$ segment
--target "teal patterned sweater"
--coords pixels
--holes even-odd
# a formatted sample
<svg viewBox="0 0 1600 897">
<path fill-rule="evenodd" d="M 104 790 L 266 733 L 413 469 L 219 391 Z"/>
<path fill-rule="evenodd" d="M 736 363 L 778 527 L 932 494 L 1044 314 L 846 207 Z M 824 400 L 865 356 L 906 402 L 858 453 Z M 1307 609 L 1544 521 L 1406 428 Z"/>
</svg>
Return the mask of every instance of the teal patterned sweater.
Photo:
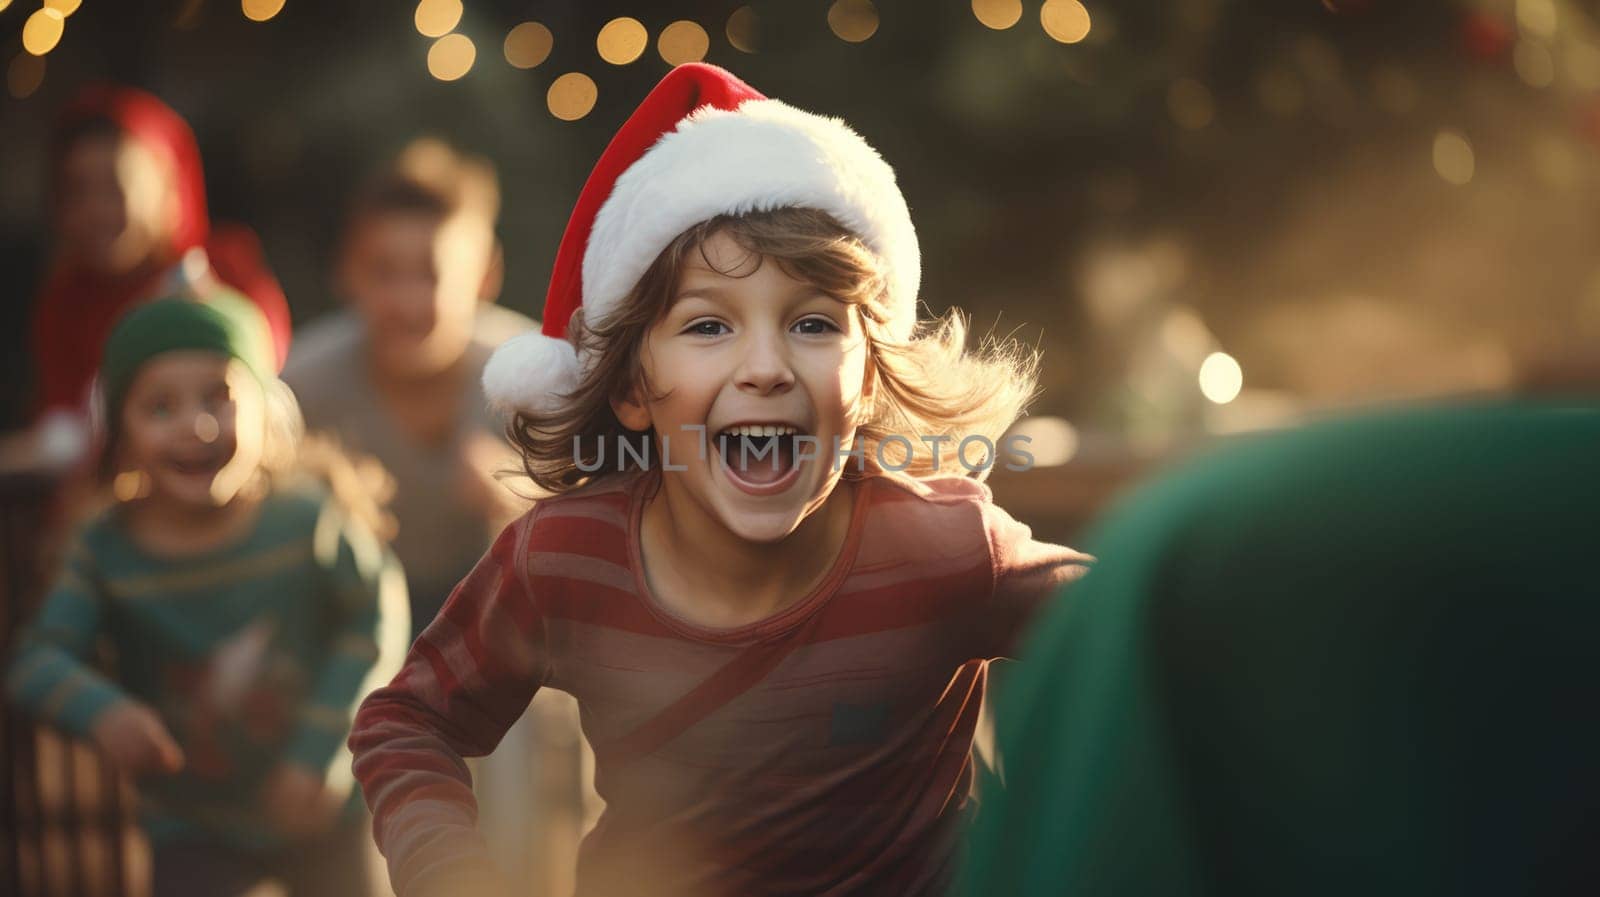
<svg viewBox="0 0 1600 897">
<path fill-rule="evenodd" d="M 284 841 L 267 823 L 259 791 L 278 763 L 297 764 L 324 776 L 332 788 L 349 791 L 348 814 L 361 811 L 344 744 L 354 710 L 367 692 L 391 679 L 406 649 L 409 625 L 403 574 L 387 549 L 365 528 L 344 516 L 328 497 L 307 492 L 278 492 L 264 500 L 251 532 L 226 547 L 177 559 L 154 556 L 134 544 L 114 511 L 98 517 L 80 531 L 36 620 L 21 634 L 7 676 L 8 693 L 21 708 L 73 735 L 85 736 L 101 713 L 121 700 L 136 699 L 155 709 L 185 752 L 186 765 L 178 774 L 143 776 L 139 781 L 141 820 L 154 841 L 203 836 L 244 847 L 270 848 Z M 100 646 L 110 647 L 110 675 L 93 662 Z"/>
</svg>

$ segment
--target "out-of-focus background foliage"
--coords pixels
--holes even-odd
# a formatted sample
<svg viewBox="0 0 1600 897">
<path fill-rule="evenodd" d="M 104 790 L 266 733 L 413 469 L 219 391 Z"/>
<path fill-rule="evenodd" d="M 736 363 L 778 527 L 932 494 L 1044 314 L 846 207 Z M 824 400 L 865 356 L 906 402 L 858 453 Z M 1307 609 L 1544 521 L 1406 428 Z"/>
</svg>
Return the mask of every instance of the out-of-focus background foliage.
<svg viewBox="0 0 1600 897">
<path fill-rule="evenodd" d="M 40 0 L 13 0 L 0 13 L 8 95 L 0 100 L 0 238 L 3 242 L 4 331 L 14 347 L 46 259 L 47 126 L 58 107 L 84 82 L 108 77 L 158 92 L 194 123 L 205 158 L 214 216 L 255 226 L 300 324 L 335 305 L 329 273 L 345 196 L 360 175 L 414 134 L 438 133 L 497 162 L 504 186 L 505 304 L 536 315 L 564 220 L 590 166 L 618 124 L 668 67 L 662 53 L 690 59 L 703 32 L 706 60 L 727 66 L 768 94 L 849 120 L 896 166 L 924 243 L 926 304 L 967 308 L 980 331 L 1014 334 L 1044 349 L 1043 394 L 1035 412 L 1072 420 L 1080 449 L 1103 444 L 1157 453 L 1201 433 L 1251 428 L 1316 408 L 1405 396 L 1506 388 L 1556 366 L 1580 364 L 1600 346 L 1600 263 L 1595 260 L 1600 122 L 1600 4 L 1567 0 L 1136 0 L 1084 4 L 1069 0 L 774 0 L 744 4 L 698 0 L 587 0 L 583 2 L 292 0 L 57 1 L 64 33 L 42 58 L 23 47 Z M 21 349 L 7 348 L 8 417 L 16 414 Z M 589 78 L 598 97 L 588 109 L 580 90 L 570 72 Z"/>
</svg>

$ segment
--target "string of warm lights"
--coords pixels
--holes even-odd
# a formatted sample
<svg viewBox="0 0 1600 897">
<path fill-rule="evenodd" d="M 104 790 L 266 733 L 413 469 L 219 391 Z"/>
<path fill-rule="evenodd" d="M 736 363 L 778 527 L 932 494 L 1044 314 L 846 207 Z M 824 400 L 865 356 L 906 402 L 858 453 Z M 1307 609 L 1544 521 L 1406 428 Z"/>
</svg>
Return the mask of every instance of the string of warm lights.
<svg viewBox="0 0 1600 897">
<path fill-rule="evenodd" d="M 454 81 L 466 76 L 478 58 L 472 39 L 456 31 L 464 15 L 463 0 L 419 0 L 413 18 L 418 33 L 434 40 L 427 55 L 428 72 L 439 81 Z M 623 16 L 608 21 L 597 34 L 594 45 L 601 60 L 615 66 L 630 65 L 644 56 L 650 45 L 650 30 L 636 18 Z M 599 93 L 593 79 L 581 71 L 571 71 L 556 77 L 547 91 L 547 106 L 552 116 L 565 121 L 581 120 L 593 109 Z M 705 59 L 712 41 L 705 27 L 692 20 L 677 20 L 663 28 L 655 40 L 659 57 L 671 66 Z M 529 20 L 513 27 L 504 39 L 503 54 L 508 64 L 524 70 L 540 66 L 551 54 L 555 39 L 548 26 Z M 832 34 L 849 43 L 863 43 L 878 31 L 880 20 L 873 0 L 834 0 L 825 16 Z M 1080 42 L 1090 33 L 1090 13 L 1079 0 L 1045 0 L 1039 12 L 1041 29 L 1054 40 L 1068 44 Z M 758 52 L 759 19 L 750 5 L 744 5 L 730 13 L 723 30 L 729 45 L 743 53 Z M 975 18 L 990 29 L 1005 30 L 1019 23 L 1023 10 L 1021 0 L 969 0 Z"/>
<path fill-rule="evenodd" d="M 468 37 L 456 32 L 465 11 L 461 0 L 419 0 L 413 18 L 419 34 L 434 40 L 426 58 L 430 75 L 441 81 L 455 81 L 467 75 L 477 59 L 476 47 Z M 596 52 L 602 61 L 615 66 L 630 65 L 644 56 L 650 45 L 650 31 L 637 18 L 617 17 L 604 24 L 595 38 Z M 576 70 L 556 77 L 547 91 L 547 107 L 554 117 L 567 121 L 583 119 L 594 107 L 599 91 L 591 76 Z M 703 60 L 711 48 L 711 37 L 704 26 L 692 20 L 676 20 L 661 30 L 656 39 L 656 52 L 669 66 Z M 518 69 L 534 69 L 550 57 L 555 39 L 548 26 L 529 20 L 513 27 L 504 39 L 503 54 L 507 62 Z M 872 0 L 835 0 L 827 10 L 827 24 L 836 37 L 851 43 L 861 43 L 874 36 L 880 25 L 878 13 Z M 1040 10 L 1040 24 L 1047 35 L 1062 43 L 1077 43 L 1088 35 L 1091 22 L 1088 11 L 1079 0 L 1046 0 Z M 758 52 L 759 19 L 748 4 L 731 12 L 722 30 L 730 46 L 743 53 Z M 1013 27 L 1022 16 L 1022 0 L 970 0 L 974 16 L 987 27 L 999 30 Z"/>
<path fill-rule="evenodd" d="M 14 58 L 7 69 L 7 85 L 12 96 L 21 99 L 31 95 L 42 83 L 45 72 L 45 56 L 58 46 L 65 32 L 66 19 L 79 9 L 82 0 L 44 0 L 41 6 L 25 20 L 21 36 L 23 51 Z M 10 6 L 12 0 L 0 0 L 0 12 Z"/>
<path fill-rule="evenodd" d="M 241 0 L 241 8 L 245 17 L 256 22 L 265 22 L 276 16 L 283 8 L 286 0 Z"/>
<path fill-rule="evenodd" d="M 1460 36 L 1469 55 L 1481 62 L 1505 60 L 1524 83 L 1533 88 L 1550 87 L 1560 74 L 1581 90 L 1600 90 L 1600 43 L 1591 20 L 1557 0 L 1502 0 L 1513 13 L 1508 19 L 1475 7 L 1461 18 Z M 478 60 L 478 47 L 460 29 L 465 13 L 464 0 L 418 0 L 412 17 L 417 32 L 431 41 L 425 60 L 431 76 L 446 83 L 466 77 Z M 79 9 L 82 0 L 40 0 L 40 6 L 26 18 L 21 35 L 22 51 L 10 62 L 5 75 L 10 96 L 21 100 L 37 92 L 45 77 L 46 58 L 62 41 L 68 19 Z M 1179 75 L 1167 85 L 1166 103 L 1171 122 L 1184 131 L 1201 132 L 1217 120 L 1217 101 L 1208 87 L 1196 78 Z M 643 58 L 650 47 L 650 30 L 636 18 L 620 17 L 608 21 L 595 36 L 596 53 L 605 64 L 624 67 Z M 546 92 L 547 107 L 552 116 L 563 121 L 583 120 L 596 106 L 599 89 L 590 74 L 571 70 L 553 78 Z M 506 63 L 522 71 L 537 68 L 550 58 L 557 38 L 545 24 L 526 20 L 509 29 L 501 48 Z M 656 53 L 670 66 L 704 59 L 711 49 L 711 35 L 701 23 L 684 18 L 664 26 L 655 38 Z M 1038 9 L 1038 25 L 1047 36 L 1062 44 L 1076 44 L 1089 37 L 1093 21 L 1082 0 L 1044 0 Z M 1473 181 L 1475 161 L 1471 140 L 1457 130 L 1437 130 L 1432 149 L 1433 168 L 1442 180 L 1460 187 Z M 874 0 L 833 0 L 826 12 L 827 27 L 841 40 L 858 45 L 875 36 L 881 24 Z M 1279 66 L 1261 72 L 1256 89 L 1264 109 L 1281 116 L 1293 115 L 1307 101 L 1304 80 Z M 1418 85 L 1399 69 L 1388 65 L 1373 73 L 1374 98 L 1386 109 L 1403 115 L 1418 103 Z M 728 15 L 721 31 L 729 46 L 742 53 L 759 52 L 760 22 L 754 7 L 744 4 Z M 968 0 L 972 16 L 984 27 L 1001 32 L 1019 25 L 1026 13 L 1023 0 Z M 287 0 L 239 0 L 243 16 L 254 22 L 267 22 L 282 13 Z M 1320 50 L 1302 59 L 1312 79 L 1339 77 L 1332 50 Z M 1362 9 L 1368 0 L 1322 0 L 1333 15 Z M 1573 167 L 1553 150 L 1544 154 L 1553 167 Z M 1588 127 L 1600 143 L 1600 106 Z M 1563 21 L 1569 35 L 1557 40 L 1557 20 Z M 0 0 L 0 12 L 10 7 L 15 0 Z"/>
<path fill-rule="evenodd" d="M 1078 0 L 1046 0 L 1040 10 L 1040 24 L 1046 34 L 1056 41 L 1067 44 L 1078 43 L 1086 38 L 1091 28 L 1091 17 L 1086 7 Z M 1022 18 L 1024 11 L 1021 0 L 972 0 L 971 5 L 974 16 L 985 26 L 995 30 L 1006 30 L 1016 25 Z M 857 5 L 857 0 L 839 0 L 835 7 L 847 4 Z M 871 2 L 859 1 L 870 8 Z"/>
<path fill-rule="evenodd" d="M 447 83 L 466 77 L 478 60 L 478 48 L 471 38 L 458 30 L 465 14 L 464 0 L 418 0 L 412 17 L 417 32 L 432 41 L 425 58 L 429 74 Z M 11 62 L 7 78 L 12 96 L 21 99 L 35 92 L 44 78 L 44 58 L 61 40 L 66 19 L 80 6 L 82 0 L 43 0 L 42 7 L 30 16 L 23 27 L 23 53 Z M 604 24 L 594 41 L 599 58 L 610 65 L 625 66 L 641 59 L 650 47 L 650 30 L 636 18 L 619 16 Z M 582 120 L 594 107 L 599 91 L 591 76 L 574 70 L 554 78 L 547 92 L 547 105 L 552 116 L 565 121 Z M 711 34 L 698 22 L 686 19 L 671 22 L 656 35 L 656 52 L 669 66 L 703 60 L 711 49 Z M 546 25 L 527 20 L 512 27 L 503 41 L 503 56 L 509 65 L 522 70 L 534 69 L 550 58 L 556 38 Z M 850 43 L 864 43 L 877 32 L 881 21 L 873 0 L 834 0 L 826 12 L 827 25 L 835 36 Z M 1090 33 L 1090 15 L 1080 0 L 1045 0 L 1039 12 L 1040 27 L 1054 40 L 1068 44 L 1082 41 Z M 731 12 L 721 30 L 729 45 L 739 52 L 754 53 L 759 51 L 759 17 L 749 4 Z M 975 19 L 994 30 L 1010 29 L 1023 18 L 1022 0 L 969 0 Z M 267 22 L 282 13 L 287 0 L 240 0 L 241 13 L 252 22 Z M 0 0 L 0 11 L 8 7 L 14 0 Z"/>
<path fill-rule="evenodd" d="M 1551 86 L 1557 75 L 1556 36 L 1559 0 L 1505 0 L 1514 11 L 1514 25 L 1480 11 L 1466 13 L 1461 34 L 1469 53 L 1479 60 L 1507 59 L 1519 78 L 1533 88 Z M 438 81 L 451 82 L 467 77 L 479 59 L 477 44 L 460 30 L 465 13 L 464 0 L 418 0 L 412 16 L 417 32 L 431 41 L 426 56 L 427 70 Z M 40 0 L 41 5 L 25 19 L 21 35 L 22 51 L 10 62 L 5 76 L 10 95 L 22 100 L 36 92 L 45 78 L 45 57 L 61 43 L 68 19 L 78 10 L 83 0 Z M 1167 86 L 1166 103 L 1172 122 L 1185 131 L 1204 131 L 1217 119 L 1217 102 L 1207 85 L 1192 77 L 1178 76 Z M 594 39 L 596 53 L 605 64 L 624 67 L 643 59 L 652 44 L 649 29 L 635 17 L 616 17 L 603 25 Z M 545 96 L 550 115 L 565 122 L 583 119 L 596 105 L 599 87 L 585 71 L 568 71 L 553 78 Z M 711 50 L 712 35 L 701 23 L 684 18 L 667 24 L 655 37 L 655 51 L 669 66 L 703 60 Z M 537 68 L 551 57 L 557 37 L 541 22 L 523 21 L 508 30 L 501 51 L 506 63 L 522 71 Z M 1044 0 L 1038 9 L 1038 25 L 1049 38 L 1063 44 L 1076 44 L 1088 38 L 1093 22 L 1082 0 Z M 861 44 L 876 35 L 881 24 L 874 0 L 833 0 L 826 11 L 826 22 L 833 35 L 848 43 Z M 1462 186 L 1473 179 L 1474 157 L 1470 139 L 1457 131 L 1439 130 L 1432 152 L 1435 171 L 1447 182 Z M 1305 101 L 1305 88 L 1294 74 L 1271 68 L 1260 75 L 1257 92 L 1264 107 L 1277 115 L 1292 115 Z M 1600 89 L 1600 41 L 1567 39 L 1560 48 L 1561 71 L 1581 88 Z M 758 53 L 761 29 L 757 11 L 745 4 L 728 15 L 720 31 L 730 47 L 742 53 Z M 1377 100 L 1385 107 L 1402 113 L 1416 104 L 1417 85 L 1390 66 L 1373 75 Z M 1014 28 L 1025 18 L 1024 0 L 968 0 L 972 16 L 984 27 L 998 31 Z M 282 13 L 287 0 L 240 0 L 241 13 L 252 22 L 267 22 Z M 1332 14 L 1357 8 L 1366 0 L 1322 0 Z M 1590 20 L 1561 11 L 1569 28 L 1577 24 L 1587 31 Z M 0 12 L 10 7 L 15 0 L 0 0 Z M 1599 112 L 1593 129 L 1600 141 Z M 1331 76 L 1338 77 L 1335 57 Z"/>
</svg>

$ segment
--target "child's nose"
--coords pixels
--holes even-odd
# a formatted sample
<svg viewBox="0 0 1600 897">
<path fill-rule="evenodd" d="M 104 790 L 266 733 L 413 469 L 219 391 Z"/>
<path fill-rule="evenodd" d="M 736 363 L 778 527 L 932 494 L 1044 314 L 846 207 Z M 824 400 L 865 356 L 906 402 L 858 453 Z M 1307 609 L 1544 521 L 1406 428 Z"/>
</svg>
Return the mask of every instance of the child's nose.
<svg viewBox="0 0 1600 897">
<path fill-rule="evenodd" d="M 751 338 L 736 375 L 737 381 L 741 387 L 763 395 L 785 390 L 794 383 L 794 373 L 782 338 L 758 336 Z"/>
</svg>

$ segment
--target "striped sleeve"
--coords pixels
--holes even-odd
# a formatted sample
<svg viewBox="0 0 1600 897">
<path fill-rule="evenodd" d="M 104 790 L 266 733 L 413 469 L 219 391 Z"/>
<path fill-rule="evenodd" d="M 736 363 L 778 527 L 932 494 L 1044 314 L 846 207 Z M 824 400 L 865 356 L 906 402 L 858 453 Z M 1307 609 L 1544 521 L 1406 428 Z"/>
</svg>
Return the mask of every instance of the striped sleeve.
<svg viewBox="0 0 1600 897">
<path fill-rule="evenodd" d="M 482 756 L 492 751 L 547 677 L 544 625 L 526 581 L 526 544 L 537 509 L 509 526 L 452 594 L 437 617 L 417 639 L 394 681 L 370 695 L 358 712 L 350 741 L 355 773 L 374 818 L 374 836 L 388 863 L 391 881 L 398 896 L 466 893 L 466 882 L 491 873 L 482 836 L 476 830 L 477 807 L 464 757 Z"/>
<path fill-rule="evenodd" d="M 975 630 L 984 633 L 984 644 L 978 656 L 987 659 L 1012 656 L 1019 638 L 1040 607 L 1053 598 L 1062 587 L 1085 574 L 1094 558 L 1069 548 L 1033 539 L 1031 529 L 991 502 L 983 501 L 979 506 L 989 546 L 993 576 L 991 599 L 980 608 L 984 618 Z"/>
<path fill-rule="evenodd" d="M 117 686 L 94 670 L 88 661 L 104 621 L 94 585 L 91 560 L 86 546 L 81 540 L 75 543 L 37 618 L 19 637 L 17 650 L 7 676 L 7 689 L 13 701 L 25 711 L 74 735 L 87 736 L 95 720 L 106 708 L 129 697 Z"/>
<path fill-rule="evenodd" d="M 348 768 L 347 761 L 332 769 L 351 727 L 352 716 L 358 702 L 378 686 L 388 682 L 399 668 L 409 630 L 409 609 L 404 577 L 395 558 L 368 529 L 343 515 L 331 501 L 324 504 L 313 535 L 316 563 L 324 569 L 326 615 L 331 627 L 327 652 L 316 672 L 284 759 L 336 780 Z"/>
</svg>

